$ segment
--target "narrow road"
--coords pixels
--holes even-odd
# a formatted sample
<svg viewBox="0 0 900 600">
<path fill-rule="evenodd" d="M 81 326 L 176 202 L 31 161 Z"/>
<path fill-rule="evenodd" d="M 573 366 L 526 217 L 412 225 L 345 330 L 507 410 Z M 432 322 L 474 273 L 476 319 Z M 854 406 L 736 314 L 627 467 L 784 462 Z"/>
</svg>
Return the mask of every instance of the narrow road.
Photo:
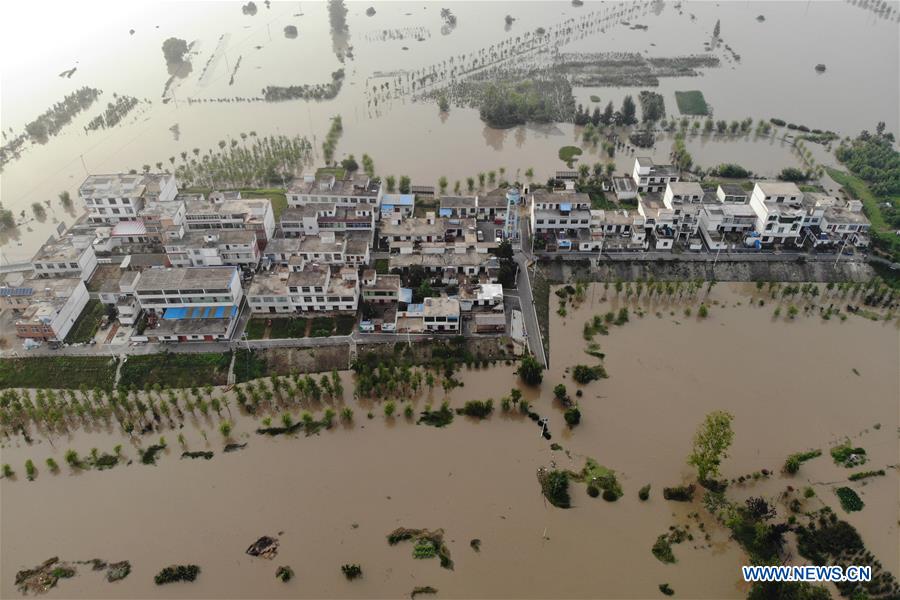
<svg viewBox="0 0 900 600">
<path fill-rule="evenodd" d="M 546 367 L 550 366 L 544 349 L 543 341 L 538 322 L 531 284 L 527 266 L 527 260 L 522 252 L 518 252 L 513 256 L 518 268 L 518 274 L 517 285 L 529 348 L 540 363 Z"/>
</svg>

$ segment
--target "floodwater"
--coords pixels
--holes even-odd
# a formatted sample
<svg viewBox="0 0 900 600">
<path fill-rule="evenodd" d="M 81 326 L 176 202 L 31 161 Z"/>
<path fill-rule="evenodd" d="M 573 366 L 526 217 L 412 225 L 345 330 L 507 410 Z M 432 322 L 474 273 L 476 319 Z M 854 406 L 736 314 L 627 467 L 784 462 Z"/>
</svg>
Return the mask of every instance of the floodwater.
<svg viewBox="0 0 900 600">
<path fill-rule="evenodd" d="M 778 471 L 787 454 L 817 446 L 826 454 L 804 464 L 797 476 L 732 487 L 728 494 L 774 497 L 788 485 L 813 485 L 818 497 L 857 527 L 870 550 L 887 566 L 897 564 L 898 471 L 856 487 L 867 505 L 862 512 L 844 515 L 830 489 L 848 473 L 832 464 L 826 448 L 847 436 L 870 453 L 869 469 L 897 463 L 898 334 L 895 324 L 852 317 L 844 323 L 803 317 L 791 322 L 773 321 L 770 307 L 748 307 L 749 287 L 717 285 L 712 291 L 710 316 L 704 321 L 682 317 L 683 305 L 647 308 L 647 315 L 599 337 L 610 378 L 583 387 L 582 424 L 568 432 L 550 391 L 560 381 L 575 389 L 564 368 L 594 360 L 582 351 L 581 328 L 587 317 L 620 307 L 615 301 L 604 303 L 600 284 L 563 320 L 552 316 L 551 367 L 540 390 L 525 392 L 535 411 L 550 418 L 553 439 L 571 453 L 552 452 L 531 421 L 499 412 L 479 423 L 460 417 L 443 430 L 414 425 L 401 416 L 385 420 L 378 405 L 361 404 L 345 398 L 356 410 L 355 422 L 311 437 L 267 438 L 253 434 L 254 420 L 236 415 L 234 437 L 248 447 L 226 455 L 214 424 L 206 424 L 213 460 L 178 460 L 177 432 L 166 432 L 170 447 L 155 466 L 133 464 L 99 472 L 49 474 L 41 465 L 51 453 L 61 463 L 65 448 L 110 450 L 115 443 L 125 443 L 127 457 L 137 454 L 117 433 L 77 433 L 71 439 L 5 447 L 2 460 L 17 467 L 32 457 L 40 472 L 35 482 L 1 480 L 0 596 L 17 597 L 13 573 L 48 558 L 130 560 L 134 569 L 127 579 L 111 585 L 86 567 L 48 593 L 50 598 L 189 597 L 401 597 L 417 586 L 433 585 L 443 597 L 658 597 L 658 584 L 666 582 L 682 597 L 737 598 L 747 595 L 738 570 L 747 559 L 721 528 L 703 516 L 711 541 L 685 542 L 674 547 L 678 563 L 664 566 L 651 555 L 650 546 L 671 525 L 697 524 L 687 516 L 702 506 L 663 501 L 660 489 L 692 477 L 685 460 L 695 428 L 709 410 L 724 409 L 734 413 L 735 442 L 721 472 L 730 478 L 765 468 Z M 539 466 L 580 469 L 586 455 L 617 471 L 626 495 L 614 504 L 588 497 L 582 484 L 572 483 L 573 509 L 561 510 L 545 504 L 534 473 Z M 413 560 L 411 543 L 388 546 L 385 536 L 396 527 L 443 528 L 456 570 L 442 570 L 436 560 Z M 465 386 L 450 392 L 452 406 L 472 398 L 501 397 L 517 382 L 510 365 L 461 372 Z M 151 577 L 165 565 L 190 562 L 203 567 L 196 583 L 155 587 Z M 274 561 L 249 557 L 243 552 L 258 536 L 280 533 L 281 547 Z M 343 563 L 360 563 L 364 578 L 348 583 L 339 571 Z M 278 565 L 292 565 L 297 577 L 286 585 L 273 577 Z M 189 425 L 183 430 L 192 451 L 205 446 L 197 430 Z M 438 387 L 415 403 L 440 402 L 444 393 Z M 638 501 L 637 490 L 647 482 L 653 485 L 649 502 Z M 480 554 L 468 547 L 473 537 L 482 541 Z"/>
<path fill-rule="evenodd" d="M 317 155 L 331 116 L 341 113 L 345 130 L 335 156 L 371 154 L 379 174 L 411 175 L 415 184 L 434 184 L 441 174 L 454 181 L 504 166 L 509 176 L 533 168 L 539 181 L 563 167 L 557 149 L 581 138 L 572 124 L 521 127 L 505 131 L 486 128 L 475 109 L 455 107 L 442 117 L 433 103 L 414 103 L 409 95 L 369 105 L 370 91 L 378 73 L 413 71 L 596 11 L 617 11 L 615 4 L 586 2 L 581 8 L 565 2 L 453 2 L 450 6 L 458 21 L 453 30 L 444 27 L 437 5 L 412 2 L 373 3 L 377 14 L 366 16 L 367 3 L 347 3 L 347 33 L 332 35 L 325 2 L 273 3 L 269 9 L 260 1 L 256 16 L 243 15 L 235 2 L 99 3 L 57 6 L 50 15 L 39 5 L 21 3 L 4 23 L 2 39 L 3 129 L 19 132 L 29 120 L 76 88 L 87 85 L 103 89 L 101 99 L 43 146 L 28 146 L 21 158 L 5 165 L 1 184 L 3 205 L 28 222 L 0 238 L 4 262 L 27 260 L 59 223 L 71 224 L 80 213 L 65 212 L 55 198 L 64 189 L 73 194 L 87 173 L 114 172 L 151 166 L 197 147 L 204 150 L 245 133 L 303 135 L 315 140 Z M 702 89 L 717 119 L 778 118 L 851 136 L 883 119 L 889 131 L 898 132 L 899 44 L 895 21 L 846 2 L 658 2 L 640 3 L 627 18 L 650 29 L 637 31 L 619 23 L 558 48 L 563 52 L 633 51 L 661 57 L 702 52 L 718 19 L 722 38 L 742 58 L 702 72 L 701 77 L 660 79 L 669 116 L 677 114 L 674 90 Z M 768 176 L 798 160 L 776 140 L 707 141 L 698 137 L 687 142 L 696 164 L 711 166 L 726 159 Z M 339 95 L 331 101 L 211 102 L 217 98 L 256 97 L 266 85 L 322 84 L 341 66 L 347 75 Z M 172 35 L 192 42 L 190 75 L 173 83 L 170 103 L 160 101 L 168 74 L 161 50 L 162 42 Z M 113 129 L 85 133 L 82 127 L 110 101 L 114 92 L 148 100 Z M 576 98 L 586 104 L 591 93 L 619 105 L 623 96 L 640 92 L 640 88 L 575 88 Z M 54 201 L 44 222 L 30 220 L 32 202 Z M 383 39 L 384 30 L 414 29 L 423 38 Z M 672 144 L 666 140 L 650 153 L 664 161 Z M 294 24 L 300 32 L 296 40 L 284 37 L 283 27 Z M 618 156 L 618 171 L 630 168 L 630 156 Z M 349 47 L 353 57 L 340 62 L 338 52 Z M 517 19 L 507 32 L 503 26 L 507 13 Z M 78 69 L 70 79 L 57 75 L 75 65 Z M 817 62 L 828 65 L 824 75 L 814 72 Z M 228 82 L 240 58 L 233 84 Z"/>
</svg>

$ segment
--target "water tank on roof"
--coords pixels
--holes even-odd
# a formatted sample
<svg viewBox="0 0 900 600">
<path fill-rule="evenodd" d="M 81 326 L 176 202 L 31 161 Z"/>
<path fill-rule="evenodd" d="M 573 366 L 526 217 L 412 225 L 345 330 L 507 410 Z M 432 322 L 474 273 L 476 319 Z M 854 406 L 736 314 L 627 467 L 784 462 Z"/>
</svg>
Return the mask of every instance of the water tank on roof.
<svg viewBox="0 0 900 600">
<path fill-rule="evenodd" d="M 506 194 L 507 201 L 511 203 L 516 205 L 520 203 L 520 193 L 518 188 L 514 187 L 508 187 Z"/>
</svg>

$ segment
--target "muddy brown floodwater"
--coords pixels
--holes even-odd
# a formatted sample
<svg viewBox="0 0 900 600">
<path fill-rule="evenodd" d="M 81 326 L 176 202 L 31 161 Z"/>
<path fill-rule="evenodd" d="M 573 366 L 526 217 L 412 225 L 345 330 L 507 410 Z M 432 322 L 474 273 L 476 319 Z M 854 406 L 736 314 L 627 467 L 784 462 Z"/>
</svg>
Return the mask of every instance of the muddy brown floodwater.
<svg viewBox="0 0 900 600">
<path fill-rule="evenodd" d="M 136 458 L 135 448 L 117 432 L 84 432 L 50 443 L 6 442 L 1 459 L 20 471 L 17 480 L 0 480 L 0 576 L 2 597 L 18 597 L 14 573 L 48 558 L 130 560 L 134 570 L 127 578 L 112 585 L 85 566 L 46 595 L 59 598 L 188 597 L 401 597 L 417 586 L 434 586 L 442 597 L 572 597 L 655 598 L 660 583 L 668 583 L 680 597 L 735 598 L 747 595 L 738 573 L 746 555 L 700 506 L 663 501 L 660 490 L 693 477 L 685 462 L 696 426 L 709 411 L 722 408 L 734 414 L 735 442 L 721 472 L 728 479 L 765 468 L 778 472 L 788 453 L 820 447 L 825 455 L 804 464 L 798 475 L 733 486 L 728 495 L 774 497 L 787 485 L 814 487 L 813 509 L 824 501 L 859 530 L 866 544 L 890 570 L 897 562 L 898 477 L 895 468 L 864 486 L 852 483 L 867 505 L 862 512 L 844 514 L 831 488 L 849 472 L 832 464 L 827 448 L 846 437 L 869 451 L 868 468 L 885 468 L 898 462 L 898 332 L 895 322 L 872 322 L 859 317 L 825 322 L 813 317 L 772 320 L 772 306 L 749 306 L 751 286 L 718 284 L 711 292 L 709 318 L 683 317 L 684 304 L 644 306 L 645 315 L 598 337 L 610 377 L 583 387 L 581 426 L 565 431 L 560 408 L 552 400 L 552 386 L 563 381 L 573 394 L 577 386 L 564 373 L 566 367 L 595 360 L 583 352 L 582 325 L 589 316 L 620 308 L 616 300 L 603 301 L 603 285 L 593 286 L 581 306 L 551 321 L 551 367 L 540 390 L 525 392 L 537 412 L 550 418 L 553 439 L 571 453 L 553 451 L 530 420 L 498 411 L 481 423 L 459 416 L 445 429 L 417 426 L 402 416 L 386 420 L 380 406 L 346 399 L 356 410 L 355 422 L 312 436 L 267 438 L 253 433 L 258 421 L 235 413 L 235 440 L 249 443 L 244 450 L 225 454 L 215 424 L 206 424 L 212 460 L 178 460 L 177 431 L 165 432 L 170 444 L 155 466 L 131 465 L 73 475 L 66 465 L 54 476 L 43 465 L 48 455 L 62 464 L 67 447 L 86 454 L 93 445 L 107 451 L 123 442 L 127 457 Z M 534 473 L 540 465 L 580 469 L 586 455 L 617 471 L 625 494 L 616 504 L 588 497 L 582 484 L 571 483 L 573 509 L 559 510 L 544 502 Z M 400 526 L 443 530 L 456 570 L 441 570 L 437 560 L 413 560 L 411 544 L 388 546 L 385 535 Z M 465 385 L 448 394 L 454 407 L 468 399 L 501 398 L 516 382 L 512 365 L 460 372 Z M 672 525 L 696 524 L 687 514 L 699 510 L 711 541 L 694 540 L 673 546 L 678 563 L 664 565 L 649 552 L 654 540 Z M 152 575 L 171 563 L 196 563 L 203 569 L 195 583 L 155 587 Z M 281 538 L 276 560 L 248 557 L 244 549 L 263 534 Z M 190 424 L 182 430 L 191 450 L 206 449 L 198 429 Z M 339 570 L 342 563 L 360 563 L 364 577 L 350 583 Z M 286 584 L 275 579 L 277 565 L 290 565 L 297 576 Z M 39 467 L 37 480 L 25 481 L 23 463 L 31 457 Z M 649 482 L 653 485 L 648 502 L 638 501 L 638 489 Z M 480 553 L 468 547 L 472 538 L 481 539 Z M 436 387 L 431 399 L 436 405 L 445 395 Z"/>
</svg>

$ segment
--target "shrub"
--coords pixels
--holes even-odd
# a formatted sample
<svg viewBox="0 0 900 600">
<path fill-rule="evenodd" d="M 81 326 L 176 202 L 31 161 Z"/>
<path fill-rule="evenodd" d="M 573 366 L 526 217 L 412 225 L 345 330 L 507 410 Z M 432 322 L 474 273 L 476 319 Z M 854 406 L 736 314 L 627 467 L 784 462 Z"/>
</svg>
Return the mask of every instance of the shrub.
<svg viewBox="0 0 900 600">
<path fill-rule="evenodd" d="M 287 582 L 294 577 L 294 572 L 290 566 L 279 566 L 276 572 L 276 578 L 281 579 L 282 582 Z"/>
<path fill-rule="evenodd" d="M 572 375 L 574 380 L 578 383 L 583 385 L 595 380 L 608 377 L 603 365 L 597 365 L 593 367 L 590 367 L 586 365 L 576 365 L 573 369 Z"/>
<path fill-rule="evenodd" d="M 659 584 L 659 589 L 663 594 L 667 596 L 671 596 L 675 593 L 673 589 L 670 587 L 668 583 L 662 583 L 664 584 Z"/>
<path fill-rule="evenodd" d="M 685 501 L 689 502 L 692 501 L 695 488 L 693 484 L 687 486 L 665 487 L 663 489 L 663 495 L 666 500 L 679 501 Z"/>
<path fill-rule="evenodd" d="M 362 571 L 360 565 L 356 564 L 345 564 L 341 566 L 341 570 L 345 576 L 349 580 L 353 580 L 362 576 Z"/>
<path fill-rule="evenodd" d="M 860 447 L 852 447 L 848 442 L 844 443 L 831 449 L 830 453 L 835 463 L 848 468 L 865 463 L 866 461 L 866 450 Z"/>
<path fill-rule="evenodd" d="M 619 497 L 616 492 L 610 489 L 605 489 L 602 495 L 603 499 L 608 502 L 615 502 Z"/>
<path fill-rule="evenodd" d="M 564 414 L 564 418 L 569 427 L 573 427 L 579 424 L 581 419 L 581 415 L 580 411 L 577 406 L 567 408 Z"/>
<path fill-rule="evenodd" d="M 533 386 L 539 385 L 542 381 L 543 366 L 536 360 L 534 356 L 529 354 L 523 357 L 517 371 L 520 378 L 527 384 Z"/>
<path fill-rule="evenodd" d="M 639 489 L 639 497 L 641 501 L 645 501 L 649 499 L 649 497 L 651 486 L 652 485 L 648 484 Z"/>
<path fill-rule="evenodd" d="M 842 507 L 847 512 L 851 512 L 863 510 L 864 503 L 855 491 L 848 487 L 841 487 L 834 490 L 839 499 Z"/>
<path fill-rule="evenodd" d="M 659 560 L 664 563 L 672 563 L 676 562 L 667 534 L 660 534 L 651 549 L 652 554 Z"/>
<path fill-rule="evenodd" d="M 489 399 L 485 401 L 474 400 L 467 401 L 461 409 L 457 409 L 457 413 L 481 419 L 487 418 L 493 410 L 493 399 Z"/>
<path fill-rule="evenodd" d="M 851 481 L 856 481 L 871 477 L 880 476 L 886 475 L 884 469 L 880 469 L 876 471 L 866 471 L 852 474 L 847 478 Z"/>
<path fill-rule="evenodd" d="M 599 496 L 600 494 L 600 488 L 593 484 L 589 484 L 587 487 L 587 492 L 590 497 L 595 498 Z"/>
<path fill-rule="evenodd" d="M 549 471 L 543 470 L 539 472 L 539 480 L 541 484 L 542 491 L 544 495 L 550 503 L 559 508 L 570 508 L 570 498 L 568 490 L 568 476 L 565 471 L 555 470 Z"/>
<path fill-rule="evenodd" d="M 793 474 L 797 473 L 802 463 L 817 457 L 821 455 L 821 450 L 816 449 L 810 451 L 792 454 L 787 458 L 783 467 L 783 471 L 788 474 Z"/>
<path fill-rule="evenodd" d="M 26 476 L 29 481 L 33 481 L 36 477 L 37 471 L 32 460 L 27 458 L 25 465 L 26 472 Z"/>
<path fill-rule="evenodd" d="M 181 581 L 194 581 L 200 572 L 200 566 L 190 564 L 188 565 L 172 565 L 161 570 L 154 578 L 156 584 L 161 585 Z"/>
<path fill-rule="evenodd" d="M 701 304 L 698 310 L 698 317 L 702 318 L 706 318 L 708 316 L 709 312 L 707 307 L 705 304 Z"/>
</svg>

